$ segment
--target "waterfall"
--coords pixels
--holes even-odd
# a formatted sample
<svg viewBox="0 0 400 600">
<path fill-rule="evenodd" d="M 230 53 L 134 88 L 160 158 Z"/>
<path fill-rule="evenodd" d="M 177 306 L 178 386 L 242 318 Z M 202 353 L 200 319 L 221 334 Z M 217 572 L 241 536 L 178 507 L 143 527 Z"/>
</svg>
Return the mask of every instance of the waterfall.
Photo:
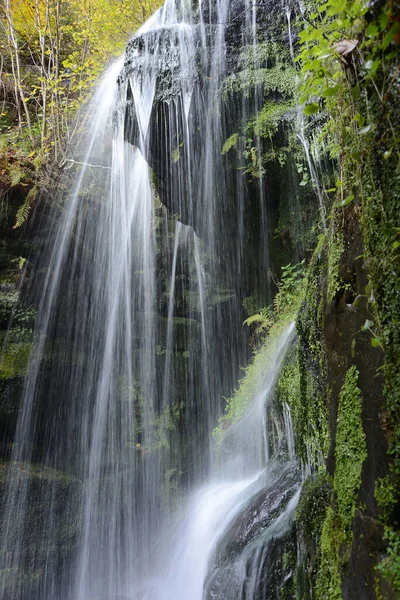
<svg viewBox="0 0 400 600">
<path fill-rule="evenodd" d="M 211 434 L 223 409 L 223 396 L 231 393 L 249 356 L 241 301 L 255 289 L 269 301 L 271 295 L 269 237 L 270 191 L 263 177 L 257 189 L 257 203 L 251 203 L 251 185 L 221 151 L 236 118 L 245 119 L 261 108 L 260 89 L 252 100 L 243 94 L 230 110 L 221 92 L 225 79 L 234 72 L 233 37 L 254 48 L 254 61 L 257 65 L 257 10 L 253 4 L 222 0 L 208 4 L 169 0 L 136 34 L 123 57 L 108 70 L 78 122 L 80 140 L 70 158 L 64 180 L 37 217 L 40 239 L 24 292 L 38 310 L 34 336 L 7 476 L 7 487 L 2 503 L 0 600 L 180 600 L 224 597 L 254 599 L 270 542 L 288 533 L 298 495 L 299 482 L 293 447 L 290 413 L 285 407 L 286 450 L 283 458 L 269 440 L 271 396 L 294 327 L 288 328 L 279 338 L 260 390 L 240 420 L 229 429 L 216 459 Z M 271 498 L 271 511 L 262 532 L 230 561 L 224 558 L 224 537 L 237 528 L 240 515 L 263 497 Z M 221 596 L 221 575 L 228 594 Z"/>
</svg>

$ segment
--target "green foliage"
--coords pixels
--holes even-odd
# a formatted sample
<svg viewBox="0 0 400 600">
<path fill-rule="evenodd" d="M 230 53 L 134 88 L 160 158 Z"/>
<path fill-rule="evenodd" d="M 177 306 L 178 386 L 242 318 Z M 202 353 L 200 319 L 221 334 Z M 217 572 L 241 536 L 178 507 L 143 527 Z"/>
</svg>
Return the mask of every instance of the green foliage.
<svg viewBox="0 0 400 600">
<path fill-rule="evenodd" d="M 400 535 L 390 527 L 387 527 L 385 531 L 385 538 L 388 544 L 386 552 L 386 556 L 378 566 L 378 569 L 383 576 L 392 586 L 395 591 L 400 591 Z"/>
<path fill-rule="evenodd" d="M 319 473 L 309 476 L 304 482 L 296 511 L 296 521 L 301 528 L 302 533 L 307 543 L 318 543 L 321 537 L 323 525 L 325 520 L 327 510 L 330 504 L 332 496 L 332 482 L 323 469 Z"/>
<path fill-rule="evenodd" d="M 53 163 L 63 164 L 66 149 L 71 145 L 79 128 L 72 125 L 77 111 L 87 99 L 95 82 L 107 63 L 122 52 L 131 34 L 159 5 L 159 0 L 101 0 L 91 1 L 65 0 L 59 3 L 48 0 L 6 0 L 0 14 L 0 41 L 3 100 L 0 116 L 0 133 L 7 142 L 5 146 L 0 142 L 0 181 L 5 176 L 4 187 L 26 186 L 29 193 L 18 212 L 15 227 L 20 227 L 27 218 L 36 195 L 36 191 L 29 192 L 30 187 L 46 187 Z"/>
<path fill-rule="evenodd" d="M 358 371 L 354 365 L 347 371 L 344 383 L 339 398 L 335 453 L 336 465 L 334 480 L 334 486 L 337 496 L 338 510 L 345 539 L 351 539 L 351 527 L 356 508 L 357 494 L 361 484 L 362 465 L 367 457 L 366 438 L 362 423 L 362 398 L 358 383 Z"/>
<path fill-rule="evenodd" d="M 225 430 L 240 419 L 245 412 L 251 400 L 257 396 L 260 392 L 264 383 L 265 373 L 266 366 L 274 355 L 276 351 L 276 345 L 280 336 L 284 330 L 294 318 L 294 314 L 287 313 L 278 319 L 270 329 L 266 339 L 259 349 L 255 353 L 251 362 L 247 367 L 243 368 L 245 375 L 240 381 L 238 386 L 231 398 L 227 399 L 224 415 L 220 417 L 218 426 L 213 433 L 217 446 L 221 443 L 224 437 Z"/>
<path fill-rule="evenodd" d="M 392 519 L 392 514 L 397 504 L 396 491 L 396 487 L 389 475 L 379 479 L 375 482 L 375 498 L 380 508 L 382 520 L 386 523 L 390 523 Z"/>
<path fill-rule="evenodd" d="M 316 248 L 307 271 L 304 301 L 300 308 L 297 320 L 298 350 L 298 360 L 300 379 L 299 421 L 294 424 L 296 437 L 296 443 L 300 459 L 317 470 L 320 463 L 326 460 L 330 443 L 330 432 L 328 422 L 328 401 L 326 385 L 326 366 L 325 343 L 322 331 L 322 309 L 323 305 L 322 282 L 322 276 L 324 268 L 325 237 L 321 237 L 321 241 Z"/>
<path fill-rule="evenodd" d="M 229 152 L 230 149 L 238 147 L 237 146 L 238 141 L 238 137 L 239 137 L 237 133 L 234 133 L 226 140 L 222 148 L 221 152 L 223 155 Z"/>
<path fill-rule="evenodd" d="M 342 230 L 338 227 L 333 227 L 327 238 L 327 243 L 328 247 L 327 252 L 328 261 L 327 272 L 327 302 L 331 302 L 341 288 L 340 271 L 340 263 L 344 250 L 344 239 Z"/>
<path fill-rule="evenodd" d="M 287 265 L 282 268 L 282 276 L 274 302 L 274 307 L 258 308 L 259 300 L 253 296 L 245 300 L 244 305 L 248 311 L 258 309 L 257 313 L 250 316 L 244 323 L 249 326 L 256 326 L 256 331 L 264 341 L 256 352 L 250 365 L 244 369 L 245 375 L 239 383 L 239 386 L 227 403 L 224 414 L 220 419 L 219 424 L 213 434 L 217 444 L 220 444 L 224 436 L 224 431 L 234 423 L 239 420 L 244 413 L 250 400 L 256 396 L 264 382 L 265 367 L 274 353 L 277 341 L 283 330 L 295 318 L 303 296 L 304 266 L 304 261 L 296 265 Z M 292 396 L 298 388 L 297 374 L 293 370 L 291 379 L 280 378 L 277 384 L 281 402 L 285 402 L 290 406 L 297 403 Z M 289 391 L 289 381 L 294 385 Z M 284 380 L 287 385 L 284 389 Z M 288 370 L 292 368 L 287 366 Z"/>
<path fill-rule="evenodd" d="M 376 485 L 376 495 L 382 517 L 387 524 L 388 551 L 379 571 L 399 591 L 399 566 L 398 524 L 393 522 L 392 509 L 399 495 L 400 455 L 400 371 L 399 367 L 400 347 L 400 302 L 398 291 L 400 271 L 398 235 L 399 221 L 398 199 L 400 191 L 399 136 L 398 120 L 399 40 L 400 27 L 394 3 L 388 1 L 372 7 L 359 0 L 329 0 L 306 7 L 305 18 L 301 20 L 299 67 L 301 72 L 301 100 L 312 125 L 321 117 L 326 120 L 316 138 L 320 153 L 327 149 L 330 157 L 338 161 L 338 175 L 333 192 L 336 196 L 333 235 L 327 242 L 329 267 L 328 294 L 330 301 L 342 284 L 338 267 L 343 244 L 360 225 L 364 244 L 363 257 L 370 276 L 369 306 L 375 317 L 366 321 L 363 330 L 371 333 L 371 344 L 384 350 L 385 399 L 387 411 L 383 424 L 388 435 L 389 451 L 392 457 L 392 472 Z M 365 443 L 361 420 L 361 402 L 356 381 L 356 372 L 349 371 L 341 395 L 342 408 L 351 401 L 346 386 L 355 400 L 354 414 L 349 410 L 349 423 L 354 416 L 354 432 L 346 431 L 351 441 L 348 447 L 339 424 L 335 454 L 338 472 L 335 481 L 336 502 L 332 504 L 332 512 L 324 527 L 326 567 L 319 575 L 319 598 L 340 597 L 340 574 L 351 538 L 351 528 L 361 476 L 362 462 L 366 455 Z M 303 378 L 307 381 L 311 343 L 303 342 L 301 353 L 304 371 Z M 312 324 L 302 330 L 305 340 L 310 338 Z"/>
<path fill-rule="evenodd" d="M 287 265 L 282 267 L 281 279 L 278 285 L 278 292 L 274 299 L 274 309 L 277 314 L 283 314 L 287 312 L 297 312 L 304 296 L 303 292 L 304 290 L 304 271 L 305 259 L 299 263 L 294 265 L 290 263 Z"/>
<path fill-rule="evenodd" d="M 287 315 L 291 318 L 296 314 L 302 301 L 304 288 L 304 267 L 305 259 L 302 262 L 294 265 L 290 264 L 282 267 L 281 281 L 278 284 L 278 292 L 274 299 L 273 306 L 265 307 L 259 307 L 255 298 L 249 297 L 243 304 L 250 316 L 244 321 L 244 325 L 251 326 L 255 326 L 254 330 L 256 334 L 262 338 L 270 330 L 277 320 Z M 256 310 L 255 314 L 251 314 Z"/>
<path fill-rule="evenodd" d="M 264 104 L 261 110 L 254 119 L 249 121 L 246 126 L 246 132 L 261 138 L 268 138 L 272 141 L 273 136 L 278 130 L 281 123 L 286 120 L 292 120 L 292 115 L 291 111 L 294 107 L 294 100 L 288 100 L 279 102 L 267 100 Z"/>
<path fill-rule="evenodd" d="M 222 150 L 223 155 L 231 149 L 235 147 L 240 157 L 244 157 L 246 164 L 244 171 L 252 178 L 261 178 L 265 173 L 265 162 L 276 161 L 283 165 L 290 150 L 289 146 L 284 148 L 276 147 L 275 138 L 282 124 L 290 123 L 294 119 L 296 103 L 294 97 L 296 90 L 296 73 L 290 53 L 286 46 L 273 40 L 267 40 L 258 44 L 256 49 L 252 46 L 246 46 L 242 50 L 239 62 L 239 71 L 231 75 L 225 80 L 222 90 L 222 96 L 225 101 L 231 101 L 231 96 L 238 93 L 247 97 L 262 90 L 266 99 L 261 109 L 241 127 L 239 131 L 230 136 L 226 141 Z M 296 137 L 292 137 L 292 141 L 295 145 L 299 143 Z"/>
<path fill-rule="evenodd" d="M 251 95 L 256 87 L 261 87 L 266 95 L 270 93 L 278 93 L 285 97 L 292 97 L 294 90 L 294 86 L 296 74 L 288 49 L 283 45 L 271 40 L 258 44 L 256 50 L 251 46 L 244 47 L 241 54 L 239 65 L 239 72 L 235 73 L 228 77 L 224 83 L 222 92 L 224 97 L 229 97 L 229 94 L 241 92 L 247 97 Z"/>
<path fill-rule="evenodd" d="M 1 356 L 0 365 L 0 379 L 5 379 L 25 376 L 27 369 L 31 348 L 30 342 L 12 342 L 7 344 L 6 349 Z"/>
<path fill-rule="evenodd" d="M 353 366 L 347 372 L 339 397 L 338 415 L 335 450 L 336 466 L 333 482 L 334 497 L 331 505 L 328 509 L 323 526 L 320 544 L 320 561 L 316 581 L 316 600 L 341 600 L 341 573 L 347 562 L 352 540 L 352 525 L 357 503 L 357 497 L 361 484 L 362 465 L 367 457 L 366 440 L 362 422 L 362 400 L 361 393 L 358 387 L 358 370 Z"/>
<path fill-rule="evenodd" d="M 316 2 L 300 23 L 300 52 L 297 58 L 301 71 L 300 102 L 305 103 L 304 114 L 309 117 L 323 110 L 327 118 L 327 123 L 321 131 L 323 138 L 330 140 L 336 156 L 345 153 L 353 155 L 356 165 L 365 142 L 379 126 L 367 104 L 359 101 L 366 100 L 367 87 L 381 106 L 385 106 L 396 76 L 395 67 L 396 53 L 395 40 L 400 31 L 400 24 L 393 17 L 390 2 L 371 20 L 368 5 L 360 0 L 329 0 L 325 2 Z M 393 117 L 386 111 L 388 125 L 386 133 L 389 156 L 393 149 L 399 158 L 399 139 L 392 122 Z M 342 206 L 354 198 L 350 193 L 345 200 L 341 197 Z M 350 147 L 348 142 L 351 136 L 355 137 Z M 360 163 L 356 169 L 360 172 Z"/>
<path fill-rule="evenodd" d="M 34 187 L 30 189 L 23 204 L 19 207 L 16 214 L 16 218 L 15 222 L 14 229 L 16 229 L 20 227 L 24 224 L 28 217 L 33 203 L 37 197 L 38 189 L 35 185 Z"/>
<path fill-rule="evenodd" d="M 260 335 L 260 334 L 267 333 L 269 329 L 273 326 L 275 320 L 273 312 L 270 306 L 266 308 L 262 308 L 259 313 L 254 314 L 245 320 L 243 324 L 249 326 L 256 324 L 256 333 Z"/>
<path fill-rule="evenodd" d="M 332 507 L 329 507 L 323 524 L 322 533 L 320 543 L 320 562 L 316 580 L 316 600 L 342 600 L 341 585 L 341 577 L 339 563 L 340 558 L 339 555 L 340 548 L 343 542 L 343 534 L 340 526 L 339 517 Z"/>
</svg>

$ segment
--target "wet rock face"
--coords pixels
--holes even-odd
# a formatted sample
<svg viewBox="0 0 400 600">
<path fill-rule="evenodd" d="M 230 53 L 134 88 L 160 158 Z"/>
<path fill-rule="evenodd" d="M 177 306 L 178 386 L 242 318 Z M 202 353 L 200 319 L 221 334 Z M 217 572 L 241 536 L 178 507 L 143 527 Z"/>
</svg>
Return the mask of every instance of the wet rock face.
<svg viewBox="0 0 400 600">
<path fill-rule="evenodd" d="M 252 120 L 257 102 L 252 91 L 244 93 L 242 89 L 235 89 L 227 99 L 223 83 L 231 76 L 235 77 L 247 68 L 242 60 L 245 47 L 270 40 L 288 49 L 286 11 L 274 0 L 269 0 L 256 7 L 256 22 L 253 23 L 253 9 L 242 0 L 231 0 L 228 4 L 212 2 L 203 3 L 190 15 L 185 15 L 186 23 L 169 24 L 167 12 L 161 26 L 145 29 L 128 44 L 121 84 L 127 95 L 124 130 L 125 141 L 140 148 L 153 172 L 153 180 L 161 201 L 171 215 L 176 215 L 181 222 L 192 227 L 200 239 L 207 245 L 212 245 L 214 255 L 232 279 L 228 284 L 231 289 L 238 288 L 242 298 L 255 288 L 270 299 L 271 293 L 270 271 L 279 272 L 281 266 L 299 258 L 294 237 L 276 242 L 275 228 L 281 228 L 283 214 L 292 214 L 285 206 L 292 206 L 293 184 L 298 192 L 297 173 L 291 163 L 284 174 L 278 161 L 271 164 L 262 181 L 248 173 L 249 160 L 243 148 L 222 153 L 222 149 L 229 136 L 242 130 L 244 122 Z M 137 113 L 135 86 L 142 84 L 148 86 L 151 79 L 146 118 Z M 275 136 L 274 146 L 287 146 L 286 135 L 282 128 Z M 236 247 L 247 248 L 246 256 L 237 256 Z M 260 153 L 267 153 L 270 142 L 268 137 Z M 270 98 L 279 101 L 279 94 L 269 91 Z M 267 253 L 270 270 L 264 268 Z M 145 122 L 145 132 L 140 133 L 141 123 Z M 238 243 L 238 234 L 244 239 Z M 210 222 L 214 233 L 210 234 Z"/>
<path fill-rule="evenodd" d="M 181 49 L 195 44 L 194 33 L 190 27 L 181 25 L 154 31 L 150 31 L 131 40 L 127 47 L 124 68 L 125 74 L 128 78 L 133 75 L 143 77 L 156 76 L 155 94 L 154 98 L 155 102 L 167 102 L 179 95 L 182 90 L 182 70 L 186 71 L 184 84 L 186 88 L 192 86 L 196 78 L 196 72 L 193 64 L 185 64 L 185 60 L 194 62 L 194 56 L 191 57 Z"/>
<path fill-rule="evenodd" d="M 298 489 L 298 473 L 292 469 L 287 468 L 276 483 L 274 480 L 254 496 L 249 504 L 238 516 L 224 536 L 217 548 L 216 553 L 216 559 L 218 563 L 222 563 L 233 560 L 243 551 L 245 547 L 256 539 L 282 512 L 284 508 Z"/>
<path fill-rule="evenodd" d="M 259 552 L 254 551 L 249 558 L 249 565 L 245 565 L 238 562 L 215 570 L 206 585 L 204 599 L 209 600 L 257 600 L 283 600 L 295 600 L 294 574 L 296 550 L 296 536 L 293 528 L 288 533 L 277 539 L 273 539 Z"/>
<path fill-rule="evenodd" d="M 273 478 L 261 491 L 257 493 L 240 513 L 218 544 L 206 579 L 204 596 L 206 600 L 240 600 L 244 599 L 259 600 L 281 598 L 280 591 L 283 587 L 287 587 L 286 598 L 296 598 L 289 590 L 294 587 L 292 577 L 295 564 L 296 549 L 294 529 L 291 520 L 293 515 L 286 512 L 289 502 L 299 489 L 299 474 L 295 468 L 287 467 L 278 479 Z"/>
<path fill-rule="evenodd" d="M 79 536 L 79 500 L 81 492 L 81 482 L 76 478 L 58 470 L 21 463 L 1 463 L 0 468 L 0 514 L 3 515 L 8 480 L 12 488 L 14 481 L 19 481 L 20 490 L 27 495 L 29 508 L 24 523 L 11 516 L 8 525 L 12 534 L 8 539 L 23 535 L 20 551 L 15 568 L 11 567 L 7 572 L 0 572 L 0 577 L 4 579 L 6 593 L 8 578 L 12 590 L 9 600 L 15 600 L 15 587 L 12 582 L 16 570 L 18 570 L 18 599 L 23 600 L 30 600 L 40 587 L 47 570 L 53 567 L 55 571 L 63 565 L 69 564 Z M 54 529 L 46 546 L 41 542 L 43 530 L 47 529 L 49 513 L 59 523 Z M 3 540 L 1 547 L 1 552 L 9 552 L 12 550 L 6 547 Z"/>
</svg>

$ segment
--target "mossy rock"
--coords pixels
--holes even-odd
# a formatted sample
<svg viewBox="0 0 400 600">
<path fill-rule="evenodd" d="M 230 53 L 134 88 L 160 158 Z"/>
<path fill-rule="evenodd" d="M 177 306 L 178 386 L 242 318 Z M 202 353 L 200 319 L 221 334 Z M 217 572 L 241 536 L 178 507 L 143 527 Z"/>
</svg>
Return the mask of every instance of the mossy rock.
<svg viewBox="0 0 400 600">
<path fill-rule="evenodd" d="M 31 349 L 31 343 L 28 341 L 23 341 L 19 342 L 12 342 L 8 343 L 1 358 L 0 365 L 0 379 L 11 379 L 25 376 L 27 370 Z"/>
</svg>

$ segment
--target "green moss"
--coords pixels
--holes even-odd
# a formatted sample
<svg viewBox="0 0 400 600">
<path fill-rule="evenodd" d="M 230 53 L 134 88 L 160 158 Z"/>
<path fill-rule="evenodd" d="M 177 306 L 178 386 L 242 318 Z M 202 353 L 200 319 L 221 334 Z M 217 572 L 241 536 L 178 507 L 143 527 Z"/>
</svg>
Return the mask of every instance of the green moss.
<svg viewBox="0 0 400 600">
<path fill-rule="evenodd" d="M 295 573 L 297 560 L 296 551 L 294 544 L 288 544 L 286 552 L 283 554 L 282 559 L 283 583 L 279 589 L 279 596 L 280 600 L 295 600 L 296 596 L 295 589 L 295 579 L 293 576 Z"/>
<path fill-rule="evenodd" d="M 298 351 L 298 364 L 300 380 L 300 409 L 298 414 L 300 421 L 294 422 L 296 441 L 299 458 L 304 462 L 317 469 L 322 460 L 326 459 L 329 448 L 330 438 L 328 419 L 328 405 L 326 379 L 326 366 L 325 345 L 322 330 L 319 323 L 321 307 L 323 301 L 322 282 L 325 266 L 323 261 L 324 253 L 323 239 L 318 245 L 311 260 L 307 275 L 307 281 L 304 301 L 300 309 L 297 321 L 297 333 L 299 342 Z"/>
<path fill-rule="evenodd" d="M 298 420 L 297 413 L 300 407 L 300 375 L 297 362 L 297 358 L 296 345 L 295 347 L 290 348 L 285 358 L 279 377 L 276 388 L 277 395 L 280 405 L 286 404 L 290 407 L 293 420 Z"/>
<path fill-rule="evenodd" d="M 254 119 L 250 120 L 246 125 L 246 134 L 253 134 L 258 137 L 271 139 L 277 132 L 280 124 L 284 121 L 291 118 L 290 115 L 290 109 L 293 109 L 294 105 L 294 100 L 289 100 L 278 102 L 270 100 L 265 102 L 262 108 Z"/>
<path fill-rule="evenodd" d="M 264 382 L 266 366 L 274 355 L 276 350 L 276 345 L 281 334 L 294 318 L 294 314 L 283 314 L 271 328 L 265 341 L 255 353 L 252 362 L 244 369 L 245 375 L 241 380 L 237 389 L 231 398 L 227 399 L 227 403 L 224 415 L 220 418 L 218 426 L 214 429 L 213 436 L 218 446 L 224 438 L 225 430 L 242 417 L 246 410 L 251 400 L 256 397 L 261 390 Z"/>
<path fill-rule="evenodd" d="M 389 474 L 383 478 L 379 478 L 375 483 L 375 498 L 380 509 L 382 518 L 385 523 L 389 523 L 393 518 L 393 512 L 396 507 L 398 500 L 396 496 L 396 487 Z"/>
<path fill-rule="evenodd" d="M 296 511 L 296 521 L 305 539 L 307 545 L 319 542 L 327 510 L 331 500 L 332 494 L 332 481 L 324 470 L 317 474 L 309 476 L 303 484 L 299 501 Z"/>
<path fill-rule="evenodd" d="M 327 238 L 328 242 L 327 255 L 328 259 L 327 276 L 327 302 L 331 302 L 340 288 L 341 284 L 339 272 L 340 272 L 340 263 L 344 250 L 344 239 L 342 229 L 335 226 Z"/>
<path fill-rule="evenodd" d="M 307 407 L 302 401 L 300 381 L 300 373 L 297 355 L 298 351 L 297 343 L 290 347 L 285 357 L 276 386 L 276 401 L 281 407 L 285 405 L 289 406 L 292 419 L 295 440 L 297 445 L 302 444 L 302 440 L 305 440 L 307 435 L 306 422 Z M 305 448 L 301 447 L 300 451 L 304 454 Z"/>
<path fill-rule="evenodd" d="M 363 183 L 361 224 L 364 239 L 365 255 L 369 268 L 371 288 L 373 295 L 371 306 L 374 312 L 375 332 L 385 349 L 385 359 L 382 371 L 385 379 L 383 409 L 386 413 L 384 426 L 387 433 L 389 455 L 391 460 L 391 472 L 386 480 L 396 501 L 400 496 L 400 296 L 399 292 L 400 268 L 400 248 L 398 244 L 400 223 L 399 199 L 400 195 L 400 166 L 390 136 L 387 117 L 395 118 L 398 113 L 398 101 L 389 93 L 385 105 L 378 103 L 371 104 L 372 116 L 379 124 L 376 133 L 364 150 L 365 157 L 360 175 Z M 386 538 L 388 542 L 387 556 L 381 563 L 380 571 L 398 593 L 400 592 L 400 542 L 400 531 L 399 524 L 389 517 L 387 494 L 378 493 L 377 499 L 382 519 L 386 526 Z M 392 154 L 385 160 L 383 151 L 386 148 L 392 148 Z"/>
<path fill-rule="evenodd" d="M 339 514 L 346 539 L 351 538 L 351 526 L 356 508 L 357 494 L 361 485 L 362 467 L 367 455 L 366 438 L 362 423 L 362 398 L 358 383 L 358 371 L 354 365 L 347 371 L 344 383 L 339 398 L 338 417 L 335 452 L 336 464 L 334 479 L 334 486 L 337 496 Z"/>
<path fill-rule="evenodd" d="M 385 579 L 390 583 L 394 590 L 400 590 L 400 535 L 390 527 L 387 527 L 385 531 L 385 538 L 388 544 L 386 552 L 386 556 L 382 562 L 378 565 L 378 569 Z"/>
<path fill-rule="evenodd" d="M 337 28 L 340 21 L 341 39 L 357 39 L 361 60 L 343 68 L 344 63 L 336 62 L 337 84 L 341 91 L 338 98 L 327 99 L 323 104 L 330 114 L 324 130 L 325 141 L 334 151 L 340 162 L 337 189 L 341 191 L 341 198 L 353 198 L 352 211 L 342 213 L 346 242 L 354 229 L 352 221 L 360 225 L 363 239 L 363 257 L 370 282 L 368 309 L 374 312 L 374 338 L 385 351 L 383 367 L 380 372 L 384 375 L 384 396 L 381 400 L 382 425 L 387 435 L 388 448 L 391 461 L 390 473 L 376 484 L 376 495 L 382 519 L 387 528 L 388 556 L 383 562 L 382 572 L 396 591 L 400 592 L 400 580 L 397 575 L 400 561 L 399 526 L 394 519 L 393 508 L 400 495 L 400 297 L 397 289 L 400 278 L 400 220 L 399 201 L 400 193 L 398 71 L 400 50 L 396 40 L 396 8 L 392 2 L 386 1 L 368 10 L 364 5 L 353 3 L 343 12 L 350 22 L 329 19 L 329 9 L 322 21 L 317 11 L 319 34 L 323 33 L 327 41 L 332 33 L 339 34 Z M 314 58 L 313 50 L 321 55 L 322 38 L 315 42 L 306 38 L 308 34 L 318 36 L 314 31 L 313 15 L 308 14 L 308 24 L 301 26 L 309 31 L 307 35 L 302 33 L 303 59 L 307 70 Z M 328 297 L 333 300 L 338 281 L 337 258 L 342 246 L 341 239 L 333 238 L 334 254 L 330 259 L 330 280 L 328 284 Z M 348 527 L 354 506 L 350 495 L 348 500 L 342 499 L 341 504 Z M 311 68 L 316 76 L 321 66 L 327 67 L 333 56 L 327 54 Z M 360 454 L 354 466 L 352 478 L 357 479 L 360 468 Z M 373 64 L 373 76 L 365 76 L 364 65 Z M 309 85 L 307 91 L 311 101 L 319 94 Z M 313 82 L 325 86 L 325 77 Z M 309 83 L 309 72 L 303 69 Z"/>
<path fill-rule="evenodd" d="M 31 464 L 12 462 L 0 462 L 0 487 L 4 486 L 7 482 L 10 471 L 12 476 L 28 480 L 31 482 L 41 482 L 45 484 L 57 483 L 58 485 L 66 487 L 73 485 L 79 484 L 79 479 L 67 473 L 60 471 L 38 464 Z"/>
<path fill-rule="evenodd" d="M 316 600 L 342 600 L 341 585 L 341 577 L 339 563 L 339 552 L 343 539 L 343 533 L 340 526 L 339 516 L 331 506 L 327 511 L 326 517 L 323 525 L 320 546 L 320 564 L 316 580 Z"/>
<path fill-rule="evenodd" d="M 319 548 L 320 556 L 319 567 L 316 580 L 316 600 L 341 600 L 341 573 L 348 560 L 352 539 L 352 525 L 357 503 L 357 498 L 361 483 L 362 467 L 367 455 L 365 435 L 362 424 L 362 397 L 358 385 L 358 370 L 353 366 L 348 370 L 339 396 L 338 417 L 335 451 L 336 467 L 333 482 L 334 497 L 331 505 L 328 509 L 324 520 Z"/>
<path fill-rule="evenodd" d="M 268 40 L 257 45 L 257 55 L 254 57 L 254 50 L 253 46 L 247 46 L 243 48 L 239 62 L 239 71 L 228 77 L 224 83 L 223 90 L 223 95 L 241 92 L 246 96 L 250 96 L 256 86 L 262 86 L 266 94 L 272 92 L 278 92 L 284 96 L 292 97 L 296 83 L 296 71 L 294 67 L 288 50 L 283 44 Z M 260 68 L 254 69 L 254 64 L 259 64 Z"/>
<path fill-rule="evenodd" d="M 5 351 L 1 357 L 0 366 L 0 379 L 5 379 L 17 377 L 23 377 L 26 373 L 30 355 L 31 347 L 31 342 L 16 342 L 7 344 Z"/>
</svg>

